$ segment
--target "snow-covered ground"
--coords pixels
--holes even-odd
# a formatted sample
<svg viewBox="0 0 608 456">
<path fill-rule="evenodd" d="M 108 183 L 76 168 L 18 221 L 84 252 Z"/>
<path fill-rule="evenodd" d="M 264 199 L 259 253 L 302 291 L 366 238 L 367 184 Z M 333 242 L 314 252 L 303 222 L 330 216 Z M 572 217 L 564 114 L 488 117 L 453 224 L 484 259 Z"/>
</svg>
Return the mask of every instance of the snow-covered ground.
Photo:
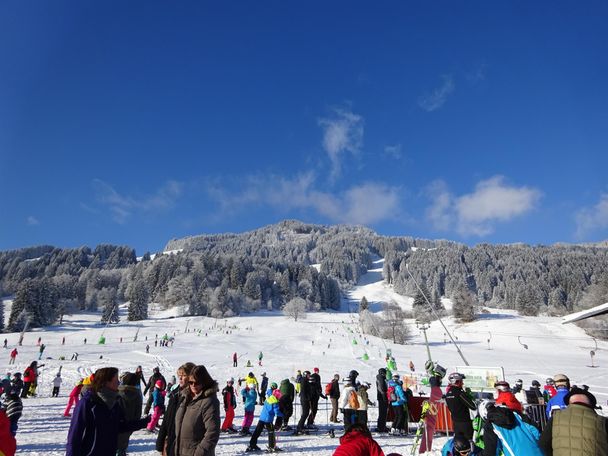
<svg viewBox="0 0 608 456">
<path fill-rule="evenodd" d="M 187 361 L 205 365 L 222 386 L 228 377 L 243 377 L 250 369 L 258 376 L 265 370 L 272 382 L 294 376 L 297 369 L 320 368 L 323 385 L 335 372 L 344 376 L 353 368 L 360 372 L 360 380 L 373 382 L 378 368 L 383 366 L 386 349 L 391 349 L 401 369 L 411 361 L 421 370 L 426 357 L 423 337 L 412 324 L 413 338 L 409 344 L 401 346 L 372 337 L 365 338 L 357 333 L 357 314 L 346 311 L 310 314 L 306 319 L 295 322 L 277 312 L 261 312 L 228 319 L 215 319 L 203 317 L 176 317 L 169 311 L 159 312 L 146 322 L 127 322 L 122 308 L 121 323 L 107 328 L 98 324 L 100 314 L 81 313 L 66 318 L 63 326 L 28 332 L 19 351 L 17 366 L 8 366 L 9 352 L 18 341 L 18 334 L 2 334 L 9 340 L 8 349 L 0 352 L 0 372 L 23 371 L 32 360 L 38 358 L 37 338 L 47 345 L 39 385 L 39 397 L 24 400 L 24 412 L 17 437 L 19 454 L 38 455 L 64 455 L 69 420 L 61 417 L 69 392 L 82 373 L 105 366 L 116 366 L 123 372 L 141 364 L 147 376 L 155 365 L 167 376 L 172 375 L 178 366 Z M 475 366 L 503 366 L 508 382 L 521 377 L 527 386 L 533 378 L 544 382 L 544 378 L 563 372 L 575 383 L 589 385 L 601 404 L 606 405 L 608 397 L 608 343 L 598 342 L 597 351 L 594 341 L 575 326 L 561 324 L 561 319 L 548 317 L 519 317 L 513 311 L 492 310 L 475 322 L 465 325 L 455 324 L 451 318 L 446 318 L 445 323 L 455 336 L 469 364 Z M 405 307 L 411 306 L 411 299 L 396 295 L 388 285 L 382 284 L 380 259 L 345 299 L 344 309 L 353 308 L 364 295 L 377 312 L 382 302 L 394 301 Z M 279 447 L 306 455 L 331 455 L 339 442 L 321 433 L 317 435 L 295 437 L 279 434 Z M 433 358 L 450 370 L 463 363 L 438 322 L 434 322 L 428 332 Z M 154 455 L 154 436 L 141 431 L 132 436 L 129 454 Z M 217 450 L 218 455 L 242 454 L 248 440 L 239 436 L 222 435 Z M 385 452 L 409 453 L 412 438 L 385 437 L 377 438 Z M 64 382 L 59 398 L 50 398 L 50 381 L 61 365 Z M 154 341 L 165 334 L 176 337 L 174 345 L 168 348 L 154 347 Z M 324 430 L 328 428 L 325 404 L 322 399 L 317 421 Z M 239 368 L 233 368 L 231 358 L 233 351 L 239 354 Z M 596 350 L 595 369 L 591 367 L 590 350 Z M 262 368 L 255 364 L 260 350 L 264 355 Z M 243 410 L 239 406 L 235 423 L 240 426 Z M 369 421 L 375 421 L 378 412 L 372 407 Z M 106 337 L 106 345 L 96 344 L 101 334 Z M 78 361 L 69 361 L 74 352 L 79 352 Z M 253 368 L 245 367 L 248 359 L 254 364 Z M 150 353 L 145 352 L 146 344 L 150 344 Z M 438 438 L 438 449 L 445 439 Z M 375 388 L 370 397 L 375 401 Z M 263 435 L 259 443 L 267 443 Z"/>
</svg>

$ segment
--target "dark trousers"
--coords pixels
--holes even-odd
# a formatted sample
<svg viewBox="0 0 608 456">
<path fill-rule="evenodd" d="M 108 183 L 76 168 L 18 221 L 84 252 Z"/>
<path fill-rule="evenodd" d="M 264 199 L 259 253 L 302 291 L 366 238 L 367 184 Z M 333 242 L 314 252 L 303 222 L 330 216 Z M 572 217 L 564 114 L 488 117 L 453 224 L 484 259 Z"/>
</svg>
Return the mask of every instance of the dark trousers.
<svg viewBox="0 0 608 456">
<path fill-rule="evenodd" d="M 297 431 L 302 431 L 304 428 L 306 421 L 307 418 L 310 412 L 310 401 L 304 401 L 301 405 L 302 409 L 301 416 L 297 426 Z"/>
<path fill-rule="evenodd" d="M 20 398 L 26 398 L 29 392 L 30 387 L 32 383 L 33 382 L 24 382 L 23 390 L 22 390 Z"/>
<path fill-rule="evenodd" d="M 59 388 L 61 387 L 53 387 L 52 393 L 52 397 L 58 397 L 59 392 Z"/>
<path fill-rule="evenodd" d="M 382 400 L 379 397 L 378 402 L 378 406 L 379 412 L 377 423 L 377 427 L 379 431 L 386 430 L 386 425 L 388 409 L 388 404 L 387 399 Z"/>
<path fill-rule="evenodd" d="M 152 405 L 153 399 L 152 393 L 150 393 L 147 400 L 146 405 L 144 409 L 144 415 L 148 415 L 148 414 L 150 411 Z"/>
<path fill-rule="evenodd" d="M 461 433 L 469 440 L 472 440 L 473 436 L 473 429 L 472 424 L 470 420 L 466 421 L 454 421 L 453 424 L 454 435 Z"/>
<path fill-rule="evenodd" d="M 368 418 L 368 414 L 367 410 L 357 410 L 357 423 L 364 424 L 367 428 Z"/>
<path fill-rule="evenodd" d="M 233 360 L 233 367 L 238 367 L 238 363 L 237 360 Z"/>
<path fill-rule="evenodd" d="M 318 397 L 313 397 L 310 402 L 310 413 L 309 415 L 307 424 L 309 425 L 313 425 L 315 420 L 318 409 L 318 403 L 320 398 Z"/>
<path fill-rule="evenodd" d="M 403 430 L 404 429 L 405 417 L 405 411 L 403 405 L 394 405 L 392 406 L 395 416 L 395 417 L 393 421 L 393 425 L 392 427 L 399 430 Z"/>
<path fill-rule="evenodd" d="M 357 423 L 357 411 L 353 409 L 344 409 L 344 427 L 345 433 L 349 431 L 352 426 L 356 423 Z"/>
<path fill-rule="evenodd" d="M 338 420 L 338 398 L 329 398 L 331 399 L 332 409 L 330 417 L 330 422 L 337 422 Z"/>
<path fill-rule="evenodd" d="M 270 440 L 268 444 L 269 448 L 273 448 L 276 446 L 276 442 L 273 424 L 259 420 L 256 427 L 250 440 L 249 446 L 252 447 L 257 445 L 257 441 L 263 430 L 265 427 L 268 431 L 269 435 L 268 439 Z"/>
</svg>

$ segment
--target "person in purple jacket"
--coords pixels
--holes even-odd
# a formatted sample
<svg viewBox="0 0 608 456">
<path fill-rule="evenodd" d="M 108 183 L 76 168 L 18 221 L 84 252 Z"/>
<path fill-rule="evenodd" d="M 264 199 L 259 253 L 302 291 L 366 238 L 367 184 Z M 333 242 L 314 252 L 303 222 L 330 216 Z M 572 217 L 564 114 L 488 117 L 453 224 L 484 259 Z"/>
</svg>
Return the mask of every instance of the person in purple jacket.
<svg viewBox="0 0 608 456">
<path fill-rule="evenodd" d="M 118 375 L 118 369 L 113 367 L 106 367 L 97 370 L 94 375 L 94 380 L 92 386 L 78 403 L 73 414 L 68 435 L 66 450 L 66 456 L 102 456 L 115 455 L 117 450 L 117 440 L 119 432 L 132 432 L 146 427 L 151 417 L 126 422 L 123 409 L 119 402 L 118 389 L 119 382 Z"/>
</svg>

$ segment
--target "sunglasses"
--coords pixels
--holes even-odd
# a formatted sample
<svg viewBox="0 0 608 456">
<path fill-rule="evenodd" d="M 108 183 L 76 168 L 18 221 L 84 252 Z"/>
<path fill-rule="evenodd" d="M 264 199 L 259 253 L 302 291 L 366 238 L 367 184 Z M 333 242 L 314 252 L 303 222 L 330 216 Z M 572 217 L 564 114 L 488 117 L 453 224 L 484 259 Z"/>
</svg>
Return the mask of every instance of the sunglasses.
<svg viewBox="0 0 608 456">
<path fill-rule="evenodd" d="M 457 453 L 461 455 L 469 455 L 471 451 L 470 449 L 465 449 L 467 450 L 456 450 Z"/>
<path fill-rule="evenodd" d="M 188 381 L 188 384 L 191 385 L 198 385 L 198 382 L 194 381 L 190 381 L 192 380 Z"/>
</svg>

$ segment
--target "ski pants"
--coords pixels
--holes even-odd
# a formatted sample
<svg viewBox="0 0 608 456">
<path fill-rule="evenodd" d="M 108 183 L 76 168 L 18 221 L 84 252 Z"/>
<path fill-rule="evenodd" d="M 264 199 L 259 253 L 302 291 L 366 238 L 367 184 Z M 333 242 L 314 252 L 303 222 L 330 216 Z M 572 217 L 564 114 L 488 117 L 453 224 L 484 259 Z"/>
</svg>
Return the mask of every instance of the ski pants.
<svg viewBox="0 0 608 456">
<path fill-rule="evenodd" d="M 331 401 L 332 409 L 330 417 L 330 422 L 337 422 L 338 418 L 338 398 L 333 398 L 332 396 Z"/>
<path fill-rule="evenodd" d="M 344 427 L 345 433 L 349 431 L 353 425 L 357 422 L 357 411 L 353 409 L 344 409 L 344 418 L 343 416 L 344 423 Z"/>
<path fill-rule="evenodd" d="M 386 398 L 382 399 L 383 398 L 378 398 L 378 413 L 377 426 L 378 430 L 386 430 L 386 425 L 388 409 L 388 403 Z"/>
<path fill-rule="evenodd" d="M 226 411 L 226 415 L 223 423 L 221 427 L 221 430 L 226 431 L 224 430 L 231 429 L 233 425 L 233 421 L 235 414 L 233 406 L 229 406 Z"/>
<path fill-rule="evenodd" d="M 70 414 L 71 408 L 77 404 L 79 400 L 79 396 L 77 395 L 71 395 L 70 394 L 68 403 L 64 412 L 64 416 L 69 416 Z"/>
<path fill-rule="evenodd" d="M 254 415 L 254 411 L 245 411 L 243 420 L 242 424 L 242 428 L 245 429 L 249 429 L 252 423 L 253 423 Z"/>
<path fill-rule="evenodd" d="M 405 418 L 405 410 L 403 405 L 394 405 L 392 406 L 395 416 L 392 428 L 400 430 L 404 430 Z"/>
<path fill-rule="evenodd" d="M 301 405 L 302 409 L 301 416 L 297 426 L 297 431 L 302 431 L 304 428 L 307 419 L 310 412 L 310 401 L 304 401 Z"/>
<path fill-rule="evenodd" d="M 9 362 L 8 364 L 11 365 L 11 364 L 15 364 L 15 359 L 16 361 L 15 357 L 10 357 Z"/>
<path fill-rule="evenodd" d="M 472 440 L 473 436 L 473 429 L 472 424 L 470 420 L 466 421 L 454 421 L 453 424 L 454 435 L 461 433 L 465 436 L 467 440 Z"/>
<path fill-rule="evenodd" d="M 315 420 L 318 409 L 318 403 L 320 398 L 317 396 L 313 396 L 315 397 L 311 398 L 310 405 L 310 415 L 309 413 L 307 424 L 309 425 L 313 425 Z"/>
<path fill-rule="evenodd" d="M 24 386 L 20 397 L 22 398 L 26 398 L 28 396 L 29 392 L 32 382 L 24 382 Z"/>
<path fill-rule="evenodd" d="M 61 387 L 53 387 L 52 393 L 52 397 L 58 397 L 59 392 L 59 388 Z"/>
<path fill-rule="evenodd" d="M 368 419 L 368 414 L 367 410 L 357 410 L 357 423 L 365 424 L 366 428 L 367 427 Z"/>
<path fill-rule="evenodd" d="M 154 406 L 152 415 L 151 420 L 146 428 L 151 431 L 154 430 L 164 412 L 164 407 L 158 406 Z"/>
<path fill-rule="evenodd" d="M 273 424 L 259 420 L 256 427 L 250 440 L 249 446 L 252 447 L 257 445 L 257 441 L 263 430 L 265 427 L 268 431 L 268 444 L 269 448 L 273 448 L 276 446 L 276 442 L 274 428 Z"/>
</svg>

